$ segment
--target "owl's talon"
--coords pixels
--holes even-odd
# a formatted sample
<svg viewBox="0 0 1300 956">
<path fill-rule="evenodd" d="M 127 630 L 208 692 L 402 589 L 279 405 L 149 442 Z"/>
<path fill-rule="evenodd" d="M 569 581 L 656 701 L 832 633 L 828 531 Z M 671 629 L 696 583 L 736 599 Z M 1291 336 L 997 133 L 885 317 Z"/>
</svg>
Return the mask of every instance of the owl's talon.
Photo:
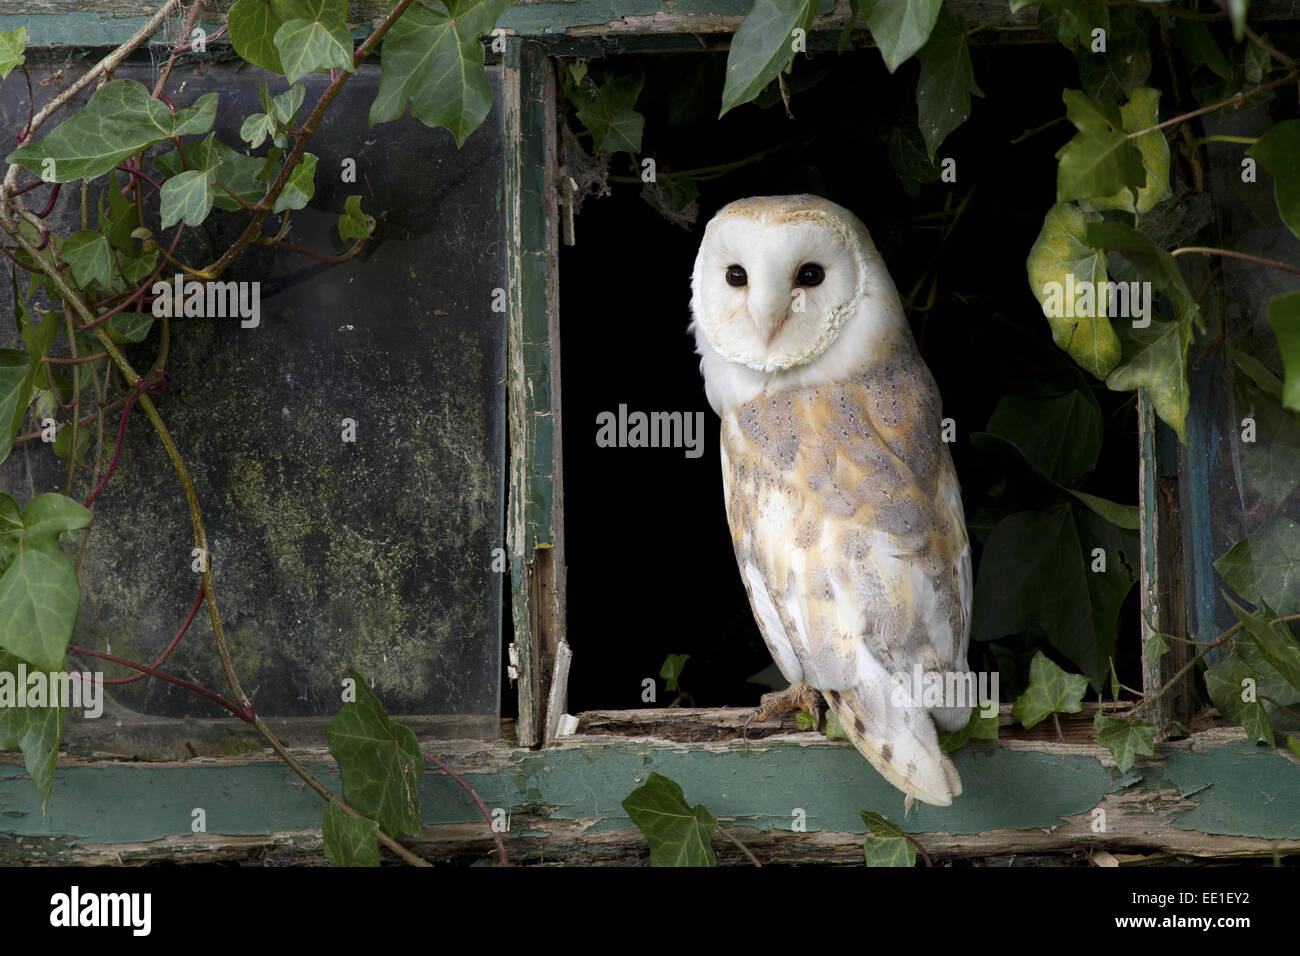
<svg viewBox="0 0 1300 956">
<path fill-rule="evenodd" d="M 800 681 L 784 690 L 765 694 L 761 697 L 759 707 L 749 714 L 741 728 L 743 738 L 746 734 L 750 724 L 756 721 L 761 723 L 771 718 L 796 710 L 805 711 L 814 721 L 814 728 L 819 728 L 822 712 L 819 692 L 804 681 Z"/>
</svg>

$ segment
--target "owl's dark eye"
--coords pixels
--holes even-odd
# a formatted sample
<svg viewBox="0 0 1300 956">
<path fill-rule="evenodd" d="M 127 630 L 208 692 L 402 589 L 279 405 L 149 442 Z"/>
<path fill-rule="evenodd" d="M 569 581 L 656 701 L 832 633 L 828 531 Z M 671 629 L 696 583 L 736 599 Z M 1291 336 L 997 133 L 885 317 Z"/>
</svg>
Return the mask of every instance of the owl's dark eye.
<svg viewBox="0 0 1300 956">
<path fill-rule="evenodd" d="M 824 279 L 825 275 L 823 267 L 815 263 L 805 263 L 799 267 L 796 277 L 796 285 L 806 287 L 812 287 L 820 285 Z"/>
<path fill-rule="evenodd" d="M 747 275 L 745 269 L 738 265 L 730 265 L 726 271 L 726 280 L 728 284 L 733 287 L 744 287 L 747 283 Z"/>
</svg>

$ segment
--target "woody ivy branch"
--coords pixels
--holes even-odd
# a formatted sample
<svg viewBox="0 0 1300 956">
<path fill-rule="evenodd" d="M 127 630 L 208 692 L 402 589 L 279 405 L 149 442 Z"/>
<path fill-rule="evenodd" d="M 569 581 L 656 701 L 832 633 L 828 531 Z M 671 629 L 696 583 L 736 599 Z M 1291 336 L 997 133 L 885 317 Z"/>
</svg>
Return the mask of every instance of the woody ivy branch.
<svg viewBox="0 0 1300 956">
<path fill-rule="evenodd" d="M 382 44 L 381 85 L 369 112 L 372 124 L 392 121 L 410 110 L 427 125 L 447 127 L 460 145 L 488 114 L 490 95 L 479 37 L 490 32 L 510 0 L 398 1 L 355 48 L 340 0 L 238 0 L 227 17 L 228 38 L 241 58 L 285 78 L 285 91 L 261 95 L 262 112 L 243 118 L 240 149 L 214 140 L 217 93 L 178 106 L 162 93 L 175 61 L 204 51 L 193 32 L 200 4 L 187 9 L 184 32 L 152 91 L 112 72 L 182 6 L 169 0 L 139 32 L 30 117 L 19 132 L 0 195 L 5 254 L 14 262 L 15 313 L 25 347 L 0 352 L 0 461 L 20 442 L 53 436 L 53 452 L 69 460 L 64 494 L 42 494 L 22 506 L 4 494 L 0 506 L 0 672 L 26 667 L 63 672 L 68 652 L 110 661 L 134 673 L 186 686 L 254 725 L 273 750 L 325 800 L 324 848 L 335 864 L 376 865 L 381 843 L 410 863 L 423 863 L 395 838 L 420 833 L 419 782 L 425 760 L 411 731 L 392 722 L 358 674 L 345 684 L 345 702 L 328 733 L 343 779 L 343 800 L 315 780 L 260 720 L 230 661 L 209 566 L 202 514 L 192 484 L 152 397 L 165 385 L 169 316 L 159 316 L 159 352 L 150 370 L 140 376 L 118 348 L 152 331 L 152 284 L 169 265 L 202 280 L 216 280 L 251 243 L 284 245 L 291 214 L 313 196 L 316 157 L 306 149 L 324 113 L 357 66 Z M 1145 388 L 1158 414 L 1185 440 L 1188 348 L 1214 340 L 1181 269 L 1179 256 L 1234 256 L 1294 274 L 1295 266 L 1209 246 L 1162 247 L 1148 224 L 1173 203 L 1167 130 L 1297 85 L 1300 66 L 1248 26 L 1246 0 L 1231 0 L 1226 11 L 1042 0 L 1039 20 L 1079 57 L 1083 90 L 1065 91 L 1065 117 L 1079 131 L 1058 154 L 1058 192 L 1027 265 L 1035 295 L 1068 275 L 1100 281 L 1117 268 L 1151 283 L 1162 295 L 1164 319 L 1130 331 L 1103 316 L 1050 320 L 1055 341 L 1084 369 L 1118 391 Z M 128 417 L 138 405 L 160 437 L 190 508 L 201 586 L 189 614 L 160 658 L 146 665 L 70 644 L 80 599 L 77 571 L 99 494 L 113 475 Z M 1224 717 L 1244 725 L 1252 739 L 1275 746 L 1274 725 L 1294 721 L 1300 696 L 1300 648 L 1288 623 L 1300 617 L 1300 528 L 1280 515 L 1272 528 L 1238 542 L 1215 566 L 1253 612 L 1233 603 L 1239 623 L 1198 653 L 1190 669 L 1214 646 L 1233 650 L 1204 672 L 1207 688 Z M 899 175 L 920 183 L 937 180 L 936 149 L 968 117 L 976 85 L 967 37 L 997 20 L 967 28 L 937 0 L 854 0 L 854 18 L 863 17 L 891 72 L 914 55 L 920 62 L 915 133 L 924 149 L 898 150 Z M 761 97 L 773 85 L 787 99 L 786 76 L 813 22 L 817 0 L 757 0 L 731 44 L 722 112 Z M 575 63 L 564 82 L 597 151 L 637 153 L 643 122 L 635 110 L 639 81 L 615 77 L 598 83 Z M 1288 293 L 1268 305 L 1283 376 L 1252 355 L 1233 356 L 1258 398 L 1291 424 L 1300 405 L 1300 293 Z M 50 796 L 63 719 L 61 707 L 0 708 L 0 749 L 18 746 L 45 808 Z M 1249 143 L 1247 155 L 1273 176 L 1282 222 L 1300 232 L 1300 121 L 1290 119 Z M 1160 92 L 1145 86 L 1151 62 L 1148 43 L 1170 38 L 1202 76 L 1206 106 L 1159 121 Z M 166 673 L 162 665 L 206 603 L 229 697 Z M 1026 724 L 1079 708 L 1089 677 L 1066 673 L 1039 654 L 1015 713 Z M 1099 736 L 1124 770 L 1153 748 L 1155 728 L 1139 714 L 1164 688 L 1096 719 Z M 173 258 L 184 230 L 201 224 L 215 209 L 248 219 L 240 238 L 215 261 L 200 268 Z M 866 814 L 868 859 L 912 862 L 911 841 L 885 819 Z M 61 237 L 45 224 L 63 185 L 79 181 L 83 228 Z M 337 225 L 354 256 L 375 226 L 352 195 Z M 0 80 L 24 76 L 25 32 L 0 33 Z M 1133 511 L 1083 494 L 1061 482 L 1061 488 L 1114 528 L 1135 528 Z M 1086 58 L 1100 32 L 1132 47 L 1102 68 Z M 627 808 L 658 853 L 662 812 L 635 804 Z M 331 84 L 303 120 L 303 75 L 329 71 Z M 41 128 L 93 84 L 91 100 L 40 139 Z M 977 717 L 945 745 L 997 734 Z M 1234 41 L 1224 49 L 1208 24 L 1226 19 Z M 1060 648 L 1094 678 L 1096 657 Z M 1011 435 L 1008 440 L 1034 469 L 1043 464 Z M 677 175 L 680 195 L 690 202 L 693 177 Z M 674 844 L 708 847 L 699 830 Z M 654 862 L 709 862 L 680 853 Z M 75 562 L 60 542 L 80 538 Z M 664 803 L 677 816 L 680 787 Z M 30 411 L 40 428 L 20 435 Z M 1124 691 L 1110 667 L 1112 697 Z M 1006 16 L 1032 4 L 1014 0 Z M 76 501 L 78 478 L 90 493 Z"/>
</svg>

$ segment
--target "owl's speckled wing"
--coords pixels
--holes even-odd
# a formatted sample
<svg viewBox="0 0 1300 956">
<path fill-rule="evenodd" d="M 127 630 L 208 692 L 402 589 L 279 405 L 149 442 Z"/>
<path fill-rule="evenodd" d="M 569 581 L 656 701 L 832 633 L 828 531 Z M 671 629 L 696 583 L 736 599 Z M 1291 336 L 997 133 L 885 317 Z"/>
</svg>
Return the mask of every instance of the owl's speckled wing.
<svg viewBox="0 0 1300 956">
<path fill-rule="evenodd" d="M 738 564 L 764 639 L 785 677 L 819 688 L 852 742 L 893 785 L 925 802 L 946 806 L 962 790 L 958 774 L 938 744 L 934 722 L 949 730 L 965 726 L 970 707 L 900 706 L 892 697 L 896 674 L 911 679 L 914 664 L 926 673 L 965 672 L 972 587 L 969 546 L 957 480 L 946 445 L 941 440 L 938 396 L 933 380 L 909 339 L 890 358 L 844 382 L 798 387 L 762 394 L 723 416 L 722 445 L 724 491 Z"/>
</svg>

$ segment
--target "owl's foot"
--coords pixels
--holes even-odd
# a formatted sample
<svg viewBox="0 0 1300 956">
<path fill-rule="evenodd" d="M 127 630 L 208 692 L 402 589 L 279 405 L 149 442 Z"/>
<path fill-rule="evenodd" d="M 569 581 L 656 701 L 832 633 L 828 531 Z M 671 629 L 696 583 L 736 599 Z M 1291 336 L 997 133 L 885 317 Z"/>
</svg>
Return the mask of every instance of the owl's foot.
<svg viewBox="0 0 1300 956">
<path fill-rule="evenodd" d="M 819 692 L 805 681 L 800 681 L 781 691 L 765 694 L 761 697 L 760 706 L 750 714 L 742 726 L 742 736 L 746 731 L 751 723 L 765 721 L 773 717 L 797 710 L 801 710 L 809 714 L 814 723 L 814 728 L 820 727 L 822 711 L 822 701 Z"/>
</svg>

